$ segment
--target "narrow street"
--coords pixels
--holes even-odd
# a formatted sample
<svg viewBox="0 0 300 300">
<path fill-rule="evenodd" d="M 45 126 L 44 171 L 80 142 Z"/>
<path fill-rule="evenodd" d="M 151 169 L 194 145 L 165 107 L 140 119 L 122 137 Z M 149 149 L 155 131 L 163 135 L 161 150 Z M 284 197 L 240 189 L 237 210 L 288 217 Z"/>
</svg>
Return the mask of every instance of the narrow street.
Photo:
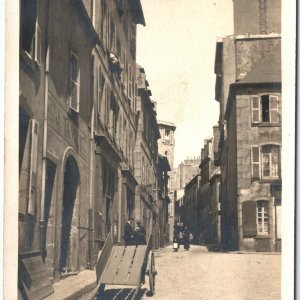
<svg viewBox="0 0 300 300">
<path fill-rule="evenodd" d="M 157 300 L 181 300 L 186 298 L 190 300 L 213 300 L 217 299 L 232 300 L 277 300 L 281 299 L 280 295 L 281 263 L 281 255 L 270 253 L 226 253 L 208 252 L 205 247 L 192 245 L 189 251 L 184 251 L 182 247 L 175 253 L 170 246 L 157 252 L 155 262 L 158 273 L 156 280 L 156 292 L 152 297 L 147 294 L 148 286 L 148 277 L 146 277 L 146 283 L 142 286 L 141 295 L 141 299 Z M 133 291 L 127 288 L 123 289 L 108 287 L 105 294 L 105 299 L 130 299 Z M 79 299 L 86 300 L 90 299 L 92 292 Z"/>
<path fill-rule="evenodd" d="M 169 299 L 176 300 L 188 298 L 190 300 L 203 299 L 212 300 L 216 299 L 233 300 L 269 300 L 280 299 L 280 283 L 281 255 L 275 254 L 258 254 L 218 253 L 208 252 L 205 247 L 197 246 L 192 246 L 190 251 L 184 251 L 182 247 L 177 253 L 172 251 L 171 247 L 166 248 L 157 253 L 155 262 L 157 267 L 158 273 L 156 284 L 156 294 L 150 299 Z M 146 295 L 143 299 L 147 299 Z"/>
</svg>

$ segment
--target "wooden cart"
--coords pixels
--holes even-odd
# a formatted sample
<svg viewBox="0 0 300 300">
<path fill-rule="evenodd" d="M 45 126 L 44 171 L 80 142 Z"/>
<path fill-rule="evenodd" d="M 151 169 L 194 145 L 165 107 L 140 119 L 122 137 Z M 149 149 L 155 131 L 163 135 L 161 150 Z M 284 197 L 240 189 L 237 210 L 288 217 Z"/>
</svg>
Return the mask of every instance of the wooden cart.
<svg viewBox="0 0 300 300">
<path fill-rule="evenodd" d="M 115 245 L 113 243 L 112 236 L 109 234 L 106 240 L 97 262 L 96 267 L 96 273 L 98 286 L 97 290 L 101 300 L 101 296 L 105 291 L 105 285 L 132 287 L 133 293 L 130 299 L 136 299 L 142 285 L 145 281 L 145 275 L 148 275 L 149 279 L 149 294 L 152 295 L 155 290 L 155 277 L 157 273 L 155 269 L 154 255 L 151 244 L 151 236 L 146 245 L 135 245 L 131 246 Z"/>
</svg>

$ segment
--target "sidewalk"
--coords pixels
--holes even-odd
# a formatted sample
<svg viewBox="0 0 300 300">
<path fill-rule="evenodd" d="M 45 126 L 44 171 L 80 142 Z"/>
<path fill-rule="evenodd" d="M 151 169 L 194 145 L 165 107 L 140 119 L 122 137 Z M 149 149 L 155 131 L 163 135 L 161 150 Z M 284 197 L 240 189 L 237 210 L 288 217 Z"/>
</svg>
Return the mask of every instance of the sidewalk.
<svg viewBox="0 0 300 300">
<path fill-rule="evenodd" d="M 85 270 L 80 272 L 76 275 L 72 275 L 53 284 L 54 293 L 48 297 L 44 300 L 73 300 L 77 299 L 84 294 L 92 290 L 97 286 L 96 279 L 96 274 L 95 270 Z"/>
</svg>

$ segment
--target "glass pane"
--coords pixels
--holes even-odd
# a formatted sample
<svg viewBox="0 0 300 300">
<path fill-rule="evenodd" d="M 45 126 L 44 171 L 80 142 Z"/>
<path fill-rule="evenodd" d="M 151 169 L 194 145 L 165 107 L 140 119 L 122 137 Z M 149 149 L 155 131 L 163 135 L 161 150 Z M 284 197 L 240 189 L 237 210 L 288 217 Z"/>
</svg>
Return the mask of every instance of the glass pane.
<svg viewBox="0 0 300 300">
<path fill-rule="evenodd" d="M 273 153 L 271 157 L 272 157 L 271 163 L 271 167 L 272 173 L 271 175 L 274 177 L 277 177 L 278 175 L 278 153 Z"/>
<path fill-rule="evenodd" d="M 72 82 L 72 86 L 71 101 L 71 106 L 72 108 L 77 109 L 77 101 L 78 97 L 77 99 L 78 95 L 77 86 L 74 82 Z"/>
<path fill-rule="evenodd" d="M 77 76 L 78 70 L 77 61 L 76 57 L 72 56 L 71 61 L 71 74 L 72 78 L 71 79 L 76 82 L 77 82 Z"/>
<path fill-rule="evenodd" d="M 262 121 L 264 122 L 268 122 L 270 121 L 269 110 L 269 97 L 267 96 L 263 96 L 262 99 Z"/>
</svg>

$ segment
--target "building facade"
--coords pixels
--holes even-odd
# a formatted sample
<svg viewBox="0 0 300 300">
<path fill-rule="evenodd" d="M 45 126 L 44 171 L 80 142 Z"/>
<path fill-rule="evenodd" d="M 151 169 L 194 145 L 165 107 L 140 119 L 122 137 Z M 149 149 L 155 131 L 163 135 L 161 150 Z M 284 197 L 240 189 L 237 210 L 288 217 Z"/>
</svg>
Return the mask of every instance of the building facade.
<svg viewBox="0 0 300 300">
<path fill-rule="evenodd" d="M 200 228 L 199 224 L 200 222 L 199 215 L 198 210 L 199 212 L 199 204 L 200 194 L 199 196 L 200 188 L 200 175 L 196 174 L 186 185 L 184 190 L 183 205 L 184 216 L 182 221 L 179 223 L 183 223 L 189 230 L 193 234 L 193 238 L 192 242 L 196 243 L 200 234 Z"/>
<path fill-rule="evenodd" d="M 149 87 L 144 68 L 138 65 L 136 69 L 137 77 L 137 110 L 138 122 L 136 138 L 135 153 L 135 173 L 138 183 L 135 195 L 135 219 L 140 220 L 146 230 L 146 235 L 147 239 L 152 234 L 154 244 L 157 249 L 159 246 L 159 213 L 158 209 L 159 205 L 158 192 L 158 184 L 157 180 L 158 172 L 158 148 L 157 141 L 160 137 L 160 135 L 156 118 L 156 103 L 150 99 L 151 91 L 148 87 Z"/>
<path fill-rule="evenodd" d="M 18 283 L 21 296 L 41 299 L 53 292 L 52 283 L 70 274 L 93 268 L 108 233 L 112 233 L 115 244 L 123 242 L 125 220 L 129 217 L 140 218 L 140 211 L 136 204 L 136 186 L 140 183 L 135 168 L 136 159 L 135 154 L 139 111 L 137 106 L 136 81 L 136 24 L 146 25 L 140 1 L 46 1 L 20 1 L 20 61 L 19 154 L 19 279 Z M 157 190 L 157 140 L 159 133 L 155 117 L 155 106 L 146 111 L 150 118 L 148 127 L 153 129 L 154 134 L 147 136 L 145 141 L 152 144 L 147 149 L 151 155 L 151 171 L 147 176 L 154 184 L 151 194 Z M 33 272 L 40 272 L 38 281 Z M 30 286 L 26 280 L 28 277 L 32 279 Z M 158 197 L 153 195 L 153 202 Z"/>
<path fill-rule="evenodd" d="M 170 200 L 168 194 L 169 173 L 171 170 L 167 157 L 159 154 L 158 159 L 158 174 L 157 178 L 158 186 L 158 209 L 159 227 L 158 225 L 159 231 L 159 247 L 163 248 L 164 247 L 169 244 L 169 240 L 168 207 Z"/>
<path fill-rule="evenodd" d="M 220 207 L 219 198 L 220 176 L 220 169 L 218 166 L 218 155 L 219 133 L 218 126 L 213 126 L 214 136 L 204 141 L 204 146 L 201 151 L 201 162 L 199 166 L 201 175 L 200 186 L 199 215 L 199 221 L 200 231 L 199 240 L 200 242 L 215 246 L 219 246 L 220 242 Z"/>
<path fill-rule="evenodd" d="M 280 18 L 280 1 L 253 1 L 246 12 L 243 8 L 246 2 L 241 0 L 234 2 L 234 22 L 235 34 L 230 37 L 226 37 L 217 42 L 215 67 L 216 79 L 216 100 L 220 102 L 220 152 L 221 178 L 222 243 L 223 249 L 259 251 L 279 251 L 281 246 L 280 218 L 281 208 L 281 168 L 280 164 L 281 150 L 281 69 L 280 49 L 281 41 Z"/>
<path fill-rule="evenodd" d="M 188 222 L 185 210 L 184 202 L 185 198 L 184 199 L 186 185 L 197 175 L 199 174 L 199 165 L 201 160 L 199 156 L 197 157 L 188 157 L 179 164 L 174 170 L 174 187 L 175 217 L 175 222 L 184 223 L 185 221 Z"/>
<path fill-rule="evenodd" d="M 174 135 L 176 128 L 174 124 L 170 122 L 158 121 L 158 123 L 160 134 L 160 138 L 158 141 L 158 153 L 166 157 L 169 163 L 171 170 L 169 174 L 168 189 L 168 196 L 170 201 L 168 205 L 168 221 L 169 227 L 167 240 L 169 241 L 173 238 L 174 215 L 174 161 L 175 139 L 175 135 Z"/>
</svg>

